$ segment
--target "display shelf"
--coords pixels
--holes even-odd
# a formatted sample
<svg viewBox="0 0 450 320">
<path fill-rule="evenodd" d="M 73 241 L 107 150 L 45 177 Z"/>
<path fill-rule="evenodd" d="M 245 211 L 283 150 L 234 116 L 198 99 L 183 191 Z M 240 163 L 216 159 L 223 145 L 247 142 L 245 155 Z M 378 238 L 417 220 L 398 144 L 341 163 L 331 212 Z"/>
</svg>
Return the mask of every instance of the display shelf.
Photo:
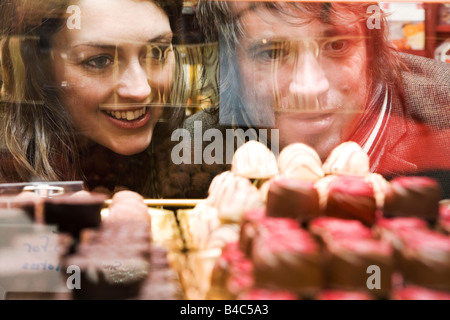
<svg viewBox="0 0 450 320">
<path fill-rule="evenodd" d="M 426 14 L 425 22 L 425 26 L 426 46 L 425 45 L 426 56 L 430 58 L 434 58 L 434 53 L 436 49 L 445 39 L 450 38 L 450 25 L 439 24 L 439 10 L 441 3 L 425 3 L 424 6 Z"/>
</svg>

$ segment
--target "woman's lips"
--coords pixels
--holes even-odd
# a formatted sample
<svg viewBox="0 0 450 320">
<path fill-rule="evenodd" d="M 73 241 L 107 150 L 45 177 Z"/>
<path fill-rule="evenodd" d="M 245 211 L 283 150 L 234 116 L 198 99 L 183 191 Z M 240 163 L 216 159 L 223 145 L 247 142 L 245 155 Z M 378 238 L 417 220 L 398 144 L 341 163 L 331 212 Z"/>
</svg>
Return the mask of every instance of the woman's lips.
<svg viewBox="0 0 450 320">
<path fill-rule="evenodd" d="M 291 130 L 295 130 L 295 134 L 310 135 L 322 133 L 328 130 L 331 126 L 335 120 L 337 114 L 328 111 L 319 113 L 315 112 L 314 113 L 308 112 L 294 112 L 282 113 L 278 115 L 278 122 L 279 128 L 284 128 L 283 130 L 290 128 Z"/>
<path fill-rule="evenodd" d="M 137 129 L 142 127 L 146 125 L 150 118 L 152 113 L 149 107 L 145 107 L 141 108 L 137 108 L 124 110 L 123 109 L 119 110 L 104 110 L 103 112 L 108 120 L 115 126 L 120 128 L 129 130 L 132 129 Z"/>
</svg>

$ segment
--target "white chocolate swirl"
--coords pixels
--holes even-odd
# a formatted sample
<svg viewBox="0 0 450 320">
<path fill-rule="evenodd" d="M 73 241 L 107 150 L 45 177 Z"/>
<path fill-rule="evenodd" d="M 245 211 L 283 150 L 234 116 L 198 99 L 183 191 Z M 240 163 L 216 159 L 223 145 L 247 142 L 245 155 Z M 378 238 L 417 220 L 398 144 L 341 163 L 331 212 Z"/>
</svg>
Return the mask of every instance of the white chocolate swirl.
<svg viewBox="0 0 450 320">
<path fill-rule="evenodd" d="M 323 168 L 326 174 L 349 175 L 366 176 L 369 172 L 369 158 L 367 154 L 357 143 L 352 141 L 342 143 L 332 150 L 330 154 L 324 163 Z"/>
<path fill-rule="evenodd" d="M 324 176 L 321 159 L 315 150 L 307 145 L 302 143 L 293 143 L 284 148 L 280 153 L 278 160 L 278 166 L 281 174 L 286 177 L 296 179 L 310 181 L 316 181 Z"/>
<path fill-rule="evenodd" d="M 267 146 L 262 143 L 255 140 L 250 140 L 239 147 L 233 155 L 231 172 L 239 176 L 251 179 L 259 179 L 270 178 L 278 173 L 278 168 L 276 156 Z"/>
</svg>

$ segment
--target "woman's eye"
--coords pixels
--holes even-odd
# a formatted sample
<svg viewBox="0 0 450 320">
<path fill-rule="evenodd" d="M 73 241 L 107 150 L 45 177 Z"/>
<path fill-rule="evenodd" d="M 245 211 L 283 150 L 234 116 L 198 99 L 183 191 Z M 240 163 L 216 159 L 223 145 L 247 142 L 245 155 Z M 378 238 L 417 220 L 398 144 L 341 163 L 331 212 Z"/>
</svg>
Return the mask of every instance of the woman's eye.
<svg viewBox="0 0 450 320">
<path fill-rule="evenodd" d="M 279 60 L 285 58 L 289 53 L 290 52 L 286 48 L 279 46 L 281 47 L 277 47 L 265 49 L 260 51 L 257 54 L 258 57 L 264 60 Z"/>
<path fill-rule="evenodd" d="M 169 52 L 170 52 L 172 47 L 169 45 L 164 45 L 166 46 L 160 45 L 153 45 L 148 47 L 148 54 L 150 59 L 155 60 L 159 62 L 162 62 L 166 60 Z"/>
<path fill-rule="evenodd" d="M 113 60 L 111 57 L 103 55 L 101 55 L 88 59 L 82 63 L 90 68 L 97 69 L 104 69 L 108 67 L 113 64 Z"/>
</svg>

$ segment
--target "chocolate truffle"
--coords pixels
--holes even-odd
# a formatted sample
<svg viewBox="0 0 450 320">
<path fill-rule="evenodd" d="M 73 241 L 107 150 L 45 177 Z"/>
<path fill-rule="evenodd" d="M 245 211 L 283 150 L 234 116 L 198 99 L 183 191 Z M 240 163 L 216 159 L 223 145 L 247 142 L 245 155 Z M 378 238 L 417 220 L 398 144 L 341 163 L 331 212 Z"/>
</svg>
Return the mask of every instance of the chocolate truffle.
<svg viewBox="0 0 450 320">
<path fill-rule="evenodd" d="M 412 285 L 407 285 L 407 286 L 393 290 L 391 297 L 392 300 L 450 300 L 450 292 L 435 290 L 424 287 Z"/>
<path fill-rule="evenodd" d="M 311 234 L 315 236 L 319 239 L 324 243 L 328 241 L 332 241 L 337 238 L 343 237 L 356 239 L 355 241 L 360 238 L 368 239 L 373 238 L 373 235 L 371 229 L 358 220 L 341 219 L 332 217 L 320 217 L 314 219 L 309 223 L 308 228 Z"/>
<path fill-rule="evenodd" d="M 306 222 L 313 218 L 320 216 L 319 195 L 312 182 L 303 181 L 291 179 L 276 180 L 271 184 L 268 193 L 266 207 L 267 216 L 280 217 L 287 217 L 296 219 L 300 222 Z"/>
<path fill-rule="evenodd" d="M 251 179 L 266 179 L 272 177 L 278 173 L 278 168 L 276 156 L 267 146 L 260 142 L 255 140 L 250 140 L 239 147 L 235 152 L 232 159 L 231 171 L 235 174 L 239 176 Z"/>
<path fill-rule="evenodd" d="M 402 234 L 407 233 L 411 231 L 416 229 L 427 230 L 427 222 L 422 219 L 414 217 L 398 217 L 396 218 L 380 218 L 374 226 L 373 230 L 375 235 L 379 238 L 390 243 L 394 249 L 394 253 L 395 269 L 398 271 L 402 269 L 402 259 L 400 253 L 403 247 Z"/>
<path fill-rule="evenodd" d="M 392 179 L 386 191 L 383 211 L 384 217 L 398 217 L 413 216 L 425 219 L 432 223 L 436 222 L 439 214 L 439 202 L 442 196 L 442 191 L 438 182 L 434 178 L 415 176 L 403 176 Z"/>
<path fill-rule="evenodd" d="M 342 175 L 355 175 L 365 177 L 369 172 L 369 158 L 367 154 L 356 142 L 350 141 L 340 144 L 332 150 L 330 154 L 323 164 L 324 173 L 329 175 L 333 174 Z"/>
<path fill-rule="evenodd" d="M 316 181 L 324 176 L 324 172 L 322 166 L 322 162 L 316 151 L 308 145 L 301 143 L 294 143 L 283 148 L 278 157 L 278 164 L 280 172 L 280 175 L 290 179 L 295 179 L 307 181 Z"/>
<path fill-rule="evenodd" d="M 206 200 L 207 204 L 217 209 L 219 218 L 222 221 L 228 223 L 237 223 L 241 220 L 243 213 L 247 210 L 254 208 L 262 207 L 264 202 L 257 188 L 251 183 L 249 179 L 234 175 L 228 172 L 224 172 L 224 173 L 214 178 L 210 187 L 208 198 Z"/>
<path fill-rule="evenodd" d="M 387 242 L 381 240 L 361 238 L 357 240 L 350 238 L 340 237 L 331 242 L 327 242 L 326 246 L 328 259 L 327 268 L 327 282 L 329 287 L 333 289 L 348 290 L 370 290 L 370 293 L 380 298 L 387 298 L 391 289 L 391 280 L 393 272 L 393 250 L 391 245 Z M 373 279 L 374 288 L 368 289 L 368 283 L 370 275 L 368 266 L 375 266 L 379 268 L 378 276 Z"/>
<path fill-rule="evenodd" d="M 246 211 L 243 216 L 240 226 L 239 243 L 239 247 L 246 256 L 249 257 L 251 256 L 252 241 L 257 232 L 256 227 L 257 229 L 257 222 L 266 217 L 266 213 L 264 208 L 257 208 L 259 209 L 254 209 Z"/>
<path fill-rule="evenodd" d="M 327 216 L 345 219 L 352 219 L 359 220 L 366 225 L 371 226 L 374 224 L 377 218 L 377 207 L 372 186 L 361 177 L 353 176 L 340 176 L 331 182 L 325 209 L 323 214 Z"/>
<path fill-rule="evenodd" d="M 254 265 L 255 286 L 263 288 L 272 289 L 286 290 L 298 292 L 303 297 L 309 297 L 314 296 L 319 289 L 323 286 L 323 278 L 322 259 L 319 246 L 306 230 L 298 228 L 286 228 L 275 231 L 260 232 L 253 242 L 252 257 L 251 259 Z"/>
<path fill-rule="evenodd" d="M 253 288 L 241 293 L 237 296 L 236 300 L 298 300 L 298 296 L 295 292 L 286 290 L 272 290 L 261 288 Z"/>
<path fill-rule="evenodd" d="M 227 284 L 231 274 L 231 266 L 237 264 L 241 261 L 250 261 L 243 253 L 239 248 L 238 241 L 233 243 L 227 243 L 222 250 L 222 252 L 215 262 L 212 270 L 211 279 L 211 286 L 210 290 L 221 296 L 223 298 L 231 299 L 232 295 L 227 289 Z"/>
<path fill-rule="evenodd" d="M 46 198 L 44 202 L 44 220 L 46 224 L 54 224 L 58 226 L 58 231 L 70 233 L 75 237 L 79 237 L 79 232 L 84 228 L 95 228 L 100 226 L 101 222 L 101 211 L 104 207 L 107 196 L 103 194 L 94 193 L 90 193 L 82 196 L 75 197 L 69 194 L 60 195 L 50 198 Z"/>
<path fill-rule="evenodd" d="M 401 250 L 401 270 L 406 284 L 422 286 L 437 290 L 450 291 L 450 237 L 432 230 L 422 229 L 411 229 L 400 231 L 400 237 L 403 243 Z"/>
<path fill-rule="evenodd" d="M 439 215 L 438 224 L 438 228 L 443 232 L 447 234 L 450 234 L 450 204 L 445 202 L 440 202 Z"/>
<path fill-rule="evenodd" d="M 345 290 L 334 290 L 329 289 L 321 291 L 315 298 L 317 300 L 373 300 L 374 298 L 372 295 L 367 292 L 363 291 L 359 291 L 353 290 L 355 291 Z"/>
</svg>

